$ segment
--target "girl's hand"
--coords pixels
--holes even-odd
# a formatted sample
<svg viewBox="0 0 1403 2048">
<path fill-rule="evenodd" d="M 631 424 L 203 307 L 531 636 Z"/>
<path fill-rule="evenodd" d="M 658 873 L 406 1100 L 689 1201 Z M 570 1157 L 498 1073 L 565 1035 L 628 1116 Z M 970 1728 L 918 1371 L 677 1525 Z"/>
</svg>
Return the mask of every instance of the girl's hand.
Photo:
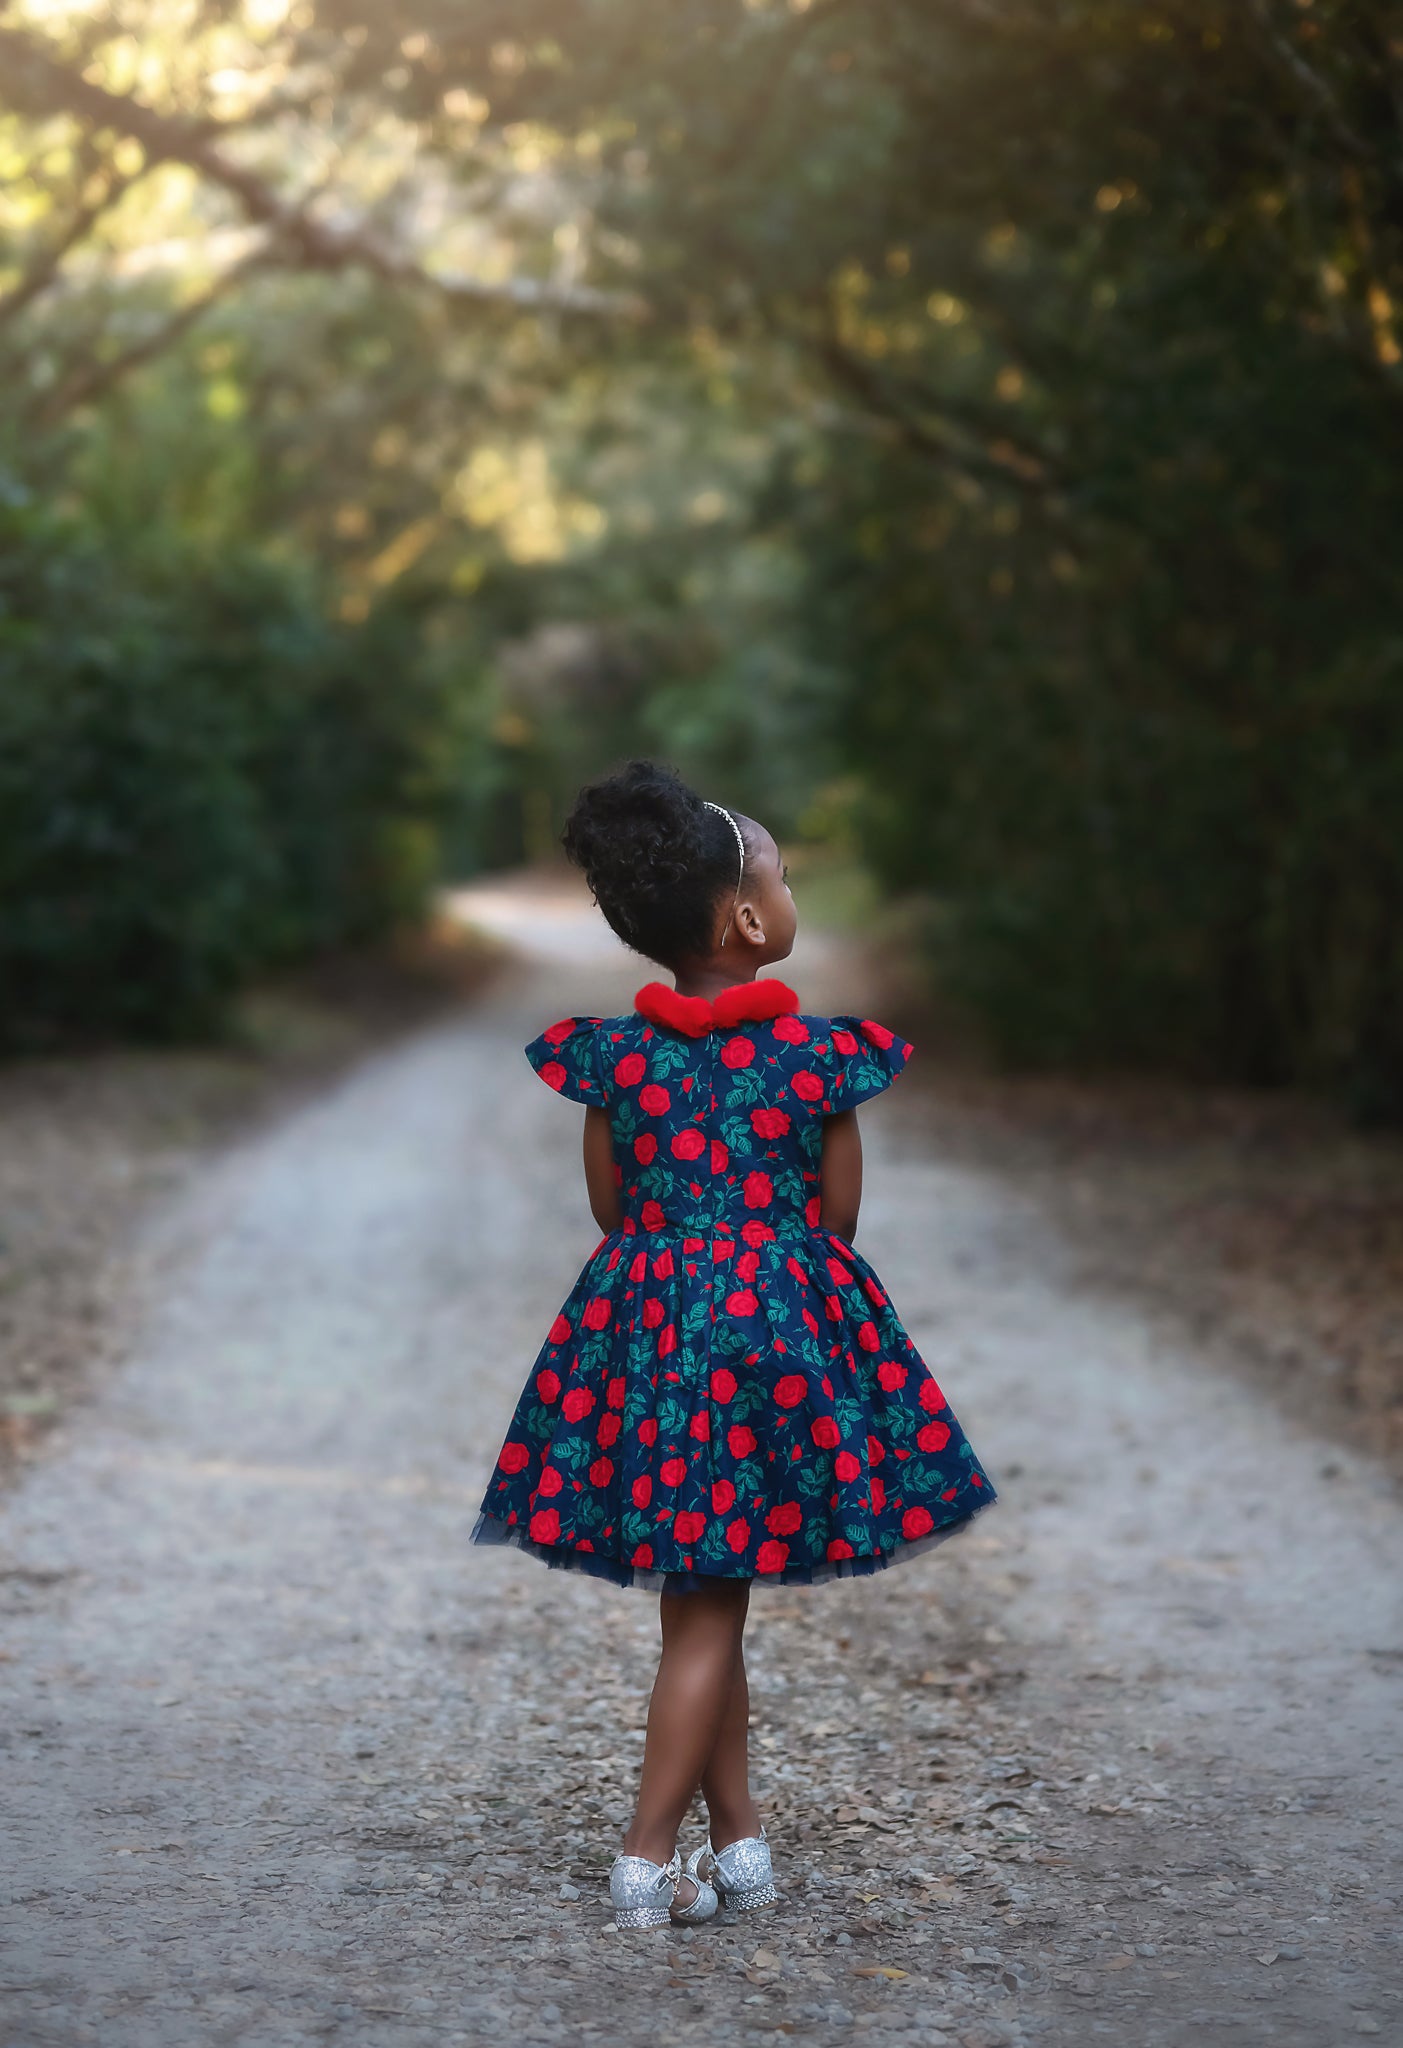
<svg viewBox="0 0 1403 2048">
<path fill-rule="evenodd" d="M 621 1196 L 614 1163 L 611 1122 L 608 1110 L 602 1106 L 588 1105 L 585 1111 L 583 1143 L 583 1159 L 590 1209 L 599 1228 L 607 1235 L 618 1230 L 623 1220 Z"/>
<path fill-rule="evenodd" d="M 855 1236 L 862 1191 L 862 1151 L 856 1109 L 849 1109 L 826 1117 L 823 1124 L 820 1193 L 820 1228 L 850 1241 Z"/>
</svg>

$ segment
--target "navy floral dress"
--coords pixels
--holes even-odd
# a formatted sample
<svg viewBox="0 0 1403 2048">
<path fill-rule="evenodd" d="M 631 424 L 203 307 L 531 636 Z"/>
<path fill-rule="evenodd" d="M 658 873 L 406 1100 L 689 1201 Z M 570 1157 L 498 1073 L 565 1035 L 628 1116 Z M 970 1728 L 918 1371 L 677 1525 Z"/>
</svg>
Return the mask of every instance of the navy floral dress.
<svg viewBox="0 0 1403 2048">
<path fill-rule="evenodd" d="M 624 1222 L 596 1245 L 550 1329 L 517 1406 L 472 1533 L 474 1542 L 514 1544 L 549 1563 L 632 1585 L 679 1591 L 716 1577 L 785 1585 L 874 1572 L 955 1534 L 998 1495 L 873 1269 L 848 1240 L 819 1228 L 822 1119 L 873 1099 L 902 1072 L 913 1046 L 871 1019 L 802 1015 L 792 989 L 768 979 L 728 988 L 711 1003 L 650 982 L 628 1016 L 562 1018 L 524 1049 L 542 1080 L 567 1099 L 608 1109 Z"/>
</svg>

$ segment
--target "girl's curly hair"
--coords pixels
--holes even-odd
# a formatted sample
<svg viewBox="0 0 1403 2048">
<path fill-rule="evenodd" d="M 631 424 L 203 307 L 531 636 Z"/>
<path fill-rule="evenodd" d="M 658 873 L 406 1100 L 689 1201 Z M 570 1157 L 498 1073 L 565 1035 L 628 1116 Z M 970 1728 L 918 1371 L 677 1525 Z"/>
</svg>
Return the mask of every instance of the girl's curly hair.
<svg viewBox="0 0 1403 2048">
<path fill-rule="evenodd" d="M 674 770 L 648 760 L 636 759 L 579 791 L 561 837 L 568 858 L 582 870 L 605 920 L 627 946 L 668 969 L 711 950 L 719 903 L 734 896 L 741 866 L 734 834 L 724 816 L 709 808 Z"/>
</svg>

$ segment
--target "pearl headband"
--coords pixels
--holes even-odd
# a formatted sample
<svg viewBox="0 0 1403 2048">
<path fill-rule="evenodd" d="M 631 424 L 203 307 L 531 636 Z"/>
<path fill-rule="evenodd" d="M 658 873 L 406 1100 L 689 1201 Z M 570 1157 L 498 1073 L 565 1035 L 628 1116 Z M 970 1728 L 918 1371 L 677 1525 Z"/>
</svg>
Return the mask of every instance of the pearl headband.
<svg viewBox="0 0 1403 2048">
<path fill-rule="evenodd" d="M 735 895 L 727 921 L 728 929 L 731 914 L 733 916 L 743 882 L 746 857 L 746 850 L 743 836 L 734 816 L 723 806 L 708 800 L 703 800 L 704 806 L 718 813 L 727 820 L 735 837 L 740 857 L 740 868 Z M 726 934 L 723 930 L 721 945 L 724 946 Z"/>
</svg>

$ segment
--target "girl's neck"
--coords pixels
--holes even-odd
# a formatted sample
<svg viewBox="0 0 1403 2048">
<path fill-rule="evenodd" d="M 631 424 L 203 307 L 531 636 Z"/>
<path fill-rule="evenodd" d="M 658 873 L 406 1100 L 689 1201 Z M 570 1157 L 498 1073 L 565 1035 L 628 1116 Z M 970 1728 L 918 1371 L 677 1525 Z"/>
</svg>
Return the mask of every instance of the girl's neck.
<svg viewBox="0 0 1403 2048">
<path fill-rule="evenodd" d="M 674 978 L 676 993 L 681 996 L 701 998 L 710 1001 L 724 989 L 753 982 L 756 977 L 756 968 L 731 973 L 723 969 L 704 969 L 675 973 Z"/>
</svg>

